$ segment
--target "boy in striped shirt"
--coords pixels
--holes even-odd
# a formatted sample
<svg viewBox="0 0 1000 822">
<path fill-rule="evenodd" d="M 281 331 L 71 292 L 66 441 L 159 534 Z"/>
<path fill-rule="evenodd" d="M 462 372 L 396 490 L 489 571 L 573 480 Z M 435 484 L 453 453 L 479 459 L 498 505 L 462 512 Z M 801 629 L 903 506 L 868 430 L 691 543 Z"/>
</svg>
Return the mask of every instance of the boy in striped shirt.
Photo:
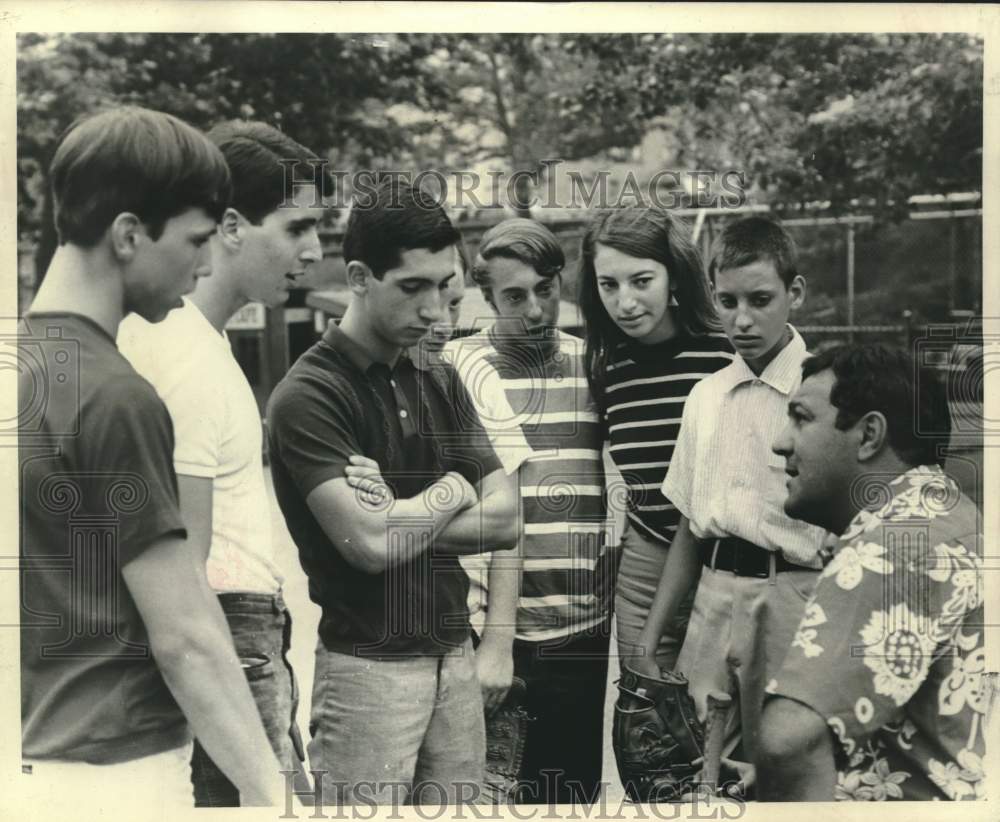
<svg viewBox="0 0 1000 822">
<path fill-rule="evenodd" d="M 689 396 L 663 492 L 683 514 L 639 643 L 645 655 L 630 664 L 643 674 L 660 675 L 652 656 L 663 629 L 686 594 L 697 585 L 692 615 L 676 668 L 687 677 L 701 716 L 710 690 L 737 691 L 729 727 L 730 751 L 741 734 L 745 756 L 752 759 L 756 751 L 764 687 L 783 660 L 817 577 L 825 531 L 788 517 L 784 512 L 785 482 L 784 462 L 769 447 L 784 426 L 788 401 L 801 381 L 801 363 L 809 356 L 800 334 L 787 322 L 790 311 L 803 304 L 806 283 L 796 270 L 794 243 L 780 224 L 766 218 L 752 217 L 733 222 L 722 232 L 710 266 L 716 309 L 737 354 L 732 364 L 697 383 Z"/>
<path fill-rule="evenodd" d="M 470 576 L 470 615 L 480 639 L 476 657 L 487 711 L 501 703 L 514 675 L 527 682 L 526 711 L 536 719 L 529 726 L 521 776 L 528 802 L 593 801 L 600 787 L 603 740 L 603 706 L 608 664 L 609 612 L 593 593 L 592 570 L 602 550 L 605 513 L 601 426 L 583 371 L 582 341 L 557 329 L 564 252 L 548 228 L 527 219 L 511 219 L 499 224 L 484 234 L 472 274 L 497 316 L 491 327 L 475 335 L 450 342 L 445 349 L 473 399 L 482 422 L 506 471 L 518 471 L 523 523 L 520 549 L 523 571 L 506 556 L 462 560 Z"/>
</svg>

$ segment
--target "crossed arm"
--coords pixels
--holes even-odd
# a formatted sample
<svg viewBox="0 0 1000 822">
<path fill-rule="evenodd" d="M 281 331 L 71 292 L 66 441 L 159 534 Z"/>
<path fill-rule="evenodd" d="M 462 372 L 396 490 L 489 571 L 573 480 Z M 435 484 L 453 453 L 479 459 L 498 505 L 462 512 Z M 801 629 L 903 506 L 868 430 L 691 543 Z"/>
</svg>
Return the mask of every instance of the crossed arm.
<svg viewBox="0 0 1000 822">
<path fill-rule="evenodd" d="M 477 492 L 460 473 L 450 471 L 419 494 L 407 499 L 396 499 L 382 479 L 377 462 L 355 455 L 345 469 L 345 477 L 325 481 L 308 494 L 306 502 L 327 536 L 350 564 L 369 573 L 380 573 L 413 557 L 413 550 L 424 551 L 433 545 L 436 551 L 459 555 L 512 547 L 516 538 L 516 493 L 513 480 L 499 469 L 484 477 Z M 407 541 L 410 552 L 394 551 L 386 537 L 390 524 L 395 532 L 414 537 Z"/>
</svg>

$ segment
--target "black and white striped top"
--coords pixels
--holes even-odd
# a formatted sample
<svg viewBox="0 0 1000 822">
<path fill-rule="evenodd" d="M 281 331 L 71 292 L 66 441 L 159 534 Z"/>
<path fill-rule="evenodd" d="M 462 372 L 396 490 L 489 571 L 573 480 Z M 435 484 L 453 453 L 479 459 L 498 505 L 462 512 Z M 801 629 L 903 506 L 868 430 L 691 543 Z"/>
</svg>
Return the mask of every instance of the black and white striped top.
<svg viewBox="0 0 1000 822">
<path fill-rule="evenodd" d="M 610 454 L 622 475 L 627 489 L 628 521 L 643 537 L 671 542 L 681 515 L 661 491 L 676 441 L 687 396 L 700 379 L 727 366 L 733 359 L 733 348 L 722 332 L 700 337 L 682 335 L 658 344 L 645 345 L 631 341 L 620 343 L 611 353 L 607 367 L 605 402 Z"/>
</svg>

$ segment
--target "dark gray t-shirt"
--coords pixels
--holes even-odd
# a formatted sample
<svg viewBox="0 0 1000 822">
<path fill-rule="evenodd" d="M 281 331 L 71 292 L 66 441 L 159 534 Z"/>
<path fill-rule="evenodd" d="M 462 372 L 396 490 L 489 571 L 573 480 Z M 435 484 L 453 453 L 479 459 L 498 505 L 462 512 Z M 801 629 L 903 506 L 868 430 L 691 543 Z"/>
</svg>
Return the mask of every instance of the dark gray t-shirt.
<svg viewBox="0 0 1000 822">
<path fill-rule="evenodd" d="M 25 316 L 19 338 L 18 428 L 20 500 L 22 754 L 27 759 L 56 759 L 105 764 L 127 761 L 184 745 L 190 736 L 186 720 L 170 693 L 151 654 L 146 631 L 120 569 L 166 535 L 186 536 L 178 504 L 176 479 L 172 465 L 173 431 L 167 410 L 154 391 L 118 351 L 113 338 L 88 318 L 67 313 L 38 313 Z"/>
</svg>

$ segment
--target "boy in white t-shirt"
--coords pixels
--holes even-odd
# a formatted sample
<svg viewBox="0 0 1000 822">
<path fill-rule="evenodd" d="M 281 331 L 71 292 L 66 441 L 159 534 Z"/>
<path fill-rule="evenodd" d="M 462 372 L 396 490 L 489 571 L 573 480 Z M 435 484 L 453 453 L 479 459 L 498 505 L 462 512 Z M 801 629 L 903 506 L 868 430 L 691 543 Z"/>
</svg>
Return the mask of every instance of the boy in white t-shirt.
<svg viewBox="0 0 1000 822">
<path fill-rule="evenodd" d="M 315 155 L 274 128 L 258 122 L 234 122 L 217 126 L 207 135 L 222 151 L 232 174 L 234 195 L 211 242 L 212 276 L 199 281 L 198 288 L 161 323 L 153 325 L 132 314 L 121 325 L 117 342 L 121 351 L 158 392 L 170 412 L 175 432 L 174 462 L 189 545 L 206 568 L 208 585 L 218 596 L 271 744 L 285 769 L 302 770 L 303 754 L 295 719 L 297 688 L 287 657 L 292 622 L 281 596 L 282 577 L 274 563 L 268 498 L 262 464 L 262 429 L 257 402 L 225 336 L 225 325 L 237 310 L 254 301 L 272 307 L 283 304 L 297 277 L 322 256 L 317 230 L 322 213 L 323 179 L 317 173 L 311 182 L 300 182 Z M 239 806 L 238 792 L 196 742 L 191 768 L 197 806 Z M 281 160 L 300 160 L 294 175 L 287 175 Z"/>
</svg>

